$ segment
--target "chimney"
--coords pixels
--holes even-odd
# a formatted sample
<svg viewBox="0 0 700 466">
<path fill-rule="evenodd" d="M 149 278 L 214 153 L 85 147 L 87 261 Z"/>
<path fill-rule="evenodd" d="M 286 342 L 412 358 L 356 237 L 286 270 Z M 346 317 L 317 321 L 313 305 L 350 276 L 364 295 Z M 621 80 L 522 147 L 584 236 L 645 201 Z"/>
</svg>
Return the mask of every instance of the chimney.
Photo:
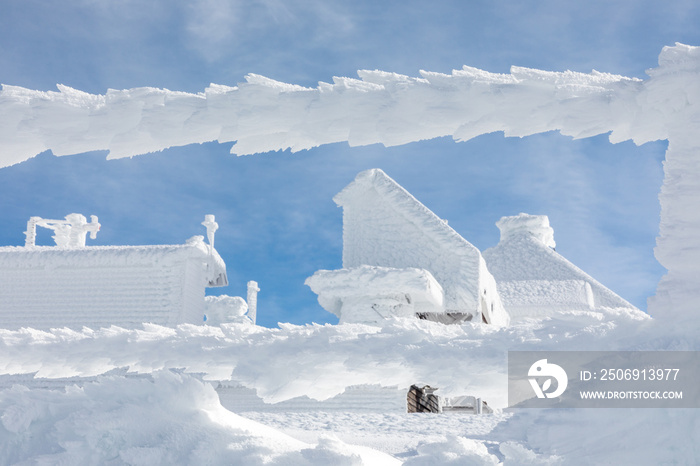
<svg viewBox="0 0 700 466">
<path fill-rule="evenodd" d="M 519 215 L 502 217 L 496 224 L 501 233 L 500 241 L 503 242 L 512 238 L 527 236 L 534 238 L 546 246 L 555 249 L 556 245 L 553 237 L 554 233 L 549 223 L 549 218 L 545 215 L 531 215 L 524 213 L 520 213 Z"/>
</svg>

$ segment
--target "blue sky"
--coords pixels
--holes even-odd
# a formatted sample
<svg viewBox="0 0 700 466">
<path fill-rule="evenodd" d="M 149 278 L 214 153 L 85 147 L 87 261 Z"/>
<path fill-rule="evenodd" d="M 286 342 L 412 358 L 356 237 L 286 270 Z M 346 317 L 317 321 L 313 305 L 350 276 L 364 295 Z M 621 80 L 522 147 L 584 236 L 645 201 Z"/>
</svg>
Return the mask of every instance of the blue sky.
<svg viewBox="0 0 700 466">
<path fill-rule="evenodd" d="M 335 318 L 321 308 L 303 281 L 316 270 L 341 267 L 342 237 L 341 212 L 330 199 L 361 170 L 378 167 L 384 170 L 481 250 L 497 244 L 498 231 L 494 224 L 501 216 L 524 212 L 550 215 L 558 252 L 643 310 L 663 271 L 653 256 L 659 213 L 657 195 L 662 181 L 663 141 L 636 147 L 632 143 L 608 144 L 606 135 L 575 141 L 554 132 L 522 138 L 505 138 L 497 132 L 460 144 L 444 138 L 389 148 L 377 145 L 351 148 L 343 142 L 293 154 L 288 151 L 241 157 L 229 155 L 230 144 L 212 143 L 175 148 L 129 159 L 107 161 L 105 151 L 58 158 L 47 152 L 20 164 L 0 170 L 0 245 L 20 245 L 29 216 L 60 218 L 71 212 L 99 215 L 103 228 L 94 244 L 143 244 L 180 243 L 205 230 L 199 224 L 206 213 L 216 214 L 220 227 L 215 245 L 228 264 L 230 287 L 210 291 L 243 296 L 248 279 L 260 282 L 258 323 L 273 327 L 278 322 L 335 322 Z M 464 64 L 503 74 L 513 65 L 556 71 L 602 71 L 645 79 L 645 70 L 654 67 L 661 48 L 677 41 L 700 46 L 700 6 L 694 1 L 619 1 L 615 2 L 493 1 L 296 1 L 70 1 L 0 0 L 0 83 L 52 91 L 58 82 L 90 93 L 145 86 L 200 93 L 209 83 L 236 85 L 249 72 L 308 87 L 336 76 L 356 76 L 357 69 L 378 69 L 416 76 L 421 69 L 448 73 Z"/>
</svg>

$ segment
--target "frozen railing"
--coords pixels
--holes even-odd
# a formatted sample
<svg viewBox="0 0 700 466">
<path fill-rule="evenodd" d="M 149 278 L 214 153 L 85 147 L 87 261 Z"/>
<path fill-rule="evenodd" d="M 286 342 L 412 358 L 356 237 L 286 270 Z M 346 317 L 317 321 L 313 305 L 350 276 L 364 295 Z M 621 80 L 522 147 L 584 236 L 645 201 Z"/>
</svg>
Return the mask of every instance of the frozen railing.
<svg viewBox="0 0 700 466">
<path fill-rule="evenodd" d="M 60 220 L 46 219 L 36 216 L 30 218 L 27 225 L 27 229 L 24 233 L 26 237 L 25 246 L 35 246 L 36 240 L 36 227 L 38 226 L 53 230 L 54 232 L 53 238 L 57 247 L 84 247 L 86 242 L 86 237 L 89 232 L 91 239 L 95 239 L 97 233 L 100 229 L 97 216 L 91 215 L 91 221 L 88 223 L 86 217 L 80 214 L 72 213 L 65 217 L 65 220 Z"/>
</svg>

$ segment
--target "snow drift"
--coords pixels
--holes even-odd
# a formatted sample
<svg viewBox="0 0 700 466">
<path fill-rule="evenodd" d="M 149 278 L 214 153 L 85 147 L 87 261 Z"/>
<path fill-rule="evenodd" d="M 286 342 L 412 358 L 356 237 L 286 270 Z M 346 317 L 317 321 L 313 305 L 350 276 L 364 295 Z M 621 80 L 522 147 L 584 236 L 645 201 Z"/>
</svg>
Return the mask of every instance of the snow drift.
<svg viewBox="0 0 700 466">
<path fill-rule="evenodd" d="M 305 394 L 318 399 L 330 397 L 359 382 L 398 386 L 421 381 L 439 386 L 443 394 L 479 393 L 494 406 L 505 404 L 506 350 L 699 350 L 698 326 L 650 319 L 639 311 L 602 309 L 564 313 L 542 321 L 520 321 L 507 328 L 472 324 L 450 326 L 413 319 L 394 319 L 382 327 L 355 324 L 294 326 L 288 324 L 272 330 L 245 324 L 226 324 L 219 327 L 183 325 L 175 329 L 149 325 L 140 330 L 113 328 L 99 330 L 0 330 L 0 386 L 9 387 L 0 391 L 0 463 L 35 461 L 95 464 L 113 460 L 119 464 L 373 464 L 389 464 L 389 457 L 330 438 L 296 441 L 280 432 L 298 420 L 305 432 L 346 431 L 351 424 L 379 440 L 390 438 L 416 449 L 403 455 L 408 464 L 463 464 L 469 460 L 481 464 L 564 464 L 672 462 L 691 463 L 697 456 L 698 425 L 695 410 L 521 410 L 517 413 L 483 416 L 344 413 L 340 416 L 315 412 L 291 416 L 260 413 L 252 416 L 272 430 L 223 409 L 211 385 L 199 379 L 234 379 L 255 389 L 269 401 L 279 401 Z M 52 391 L 37 387 L 48 379 L 31 381 L 17 374 L 39 377 L 95 376 L 115 368 L 122 370 L 87 381 L 81 388 L 63 379 Z"/>
<path fill-rule="evenodd" d="M 491 406 L 499 408 L 507 405 L 507 350 L 594 350 L 641 349 L 657 335 L 672 335 L 659 331 L 658 324 L 640 311 L 602 308 L 595 311 L 563 312 L 542 322 L 530 320 L 511 327 L 496 327 L 479 324 L 447 325 L 412 318 L 383 320 L 383 326 L 357 324 L 297 326 L 283 323 L 277 330 L 242 324 L 226 324 L 216 327 L 183 324 L 174 329 L 145 323 L 142 329 L 125 329 L 114 327 L 97 330 L 54 329 L 48 332 L 32 329 L 0 330 L 0 387 L 27 381 L 15 374 L 25 374 L 38 378 L 94 377 L 116 369 L 124 369 L 133 374 L 146 374 L 165 369 L 178 369 L 214 381 L 236 381 L 249 388 L 254 388 L 266 402 L 277 402 L 305 395 L 315 400 L 324 400 L 341 393 L 349 386 L 362 384 L 405 387 L 418 382 L 440 388 L 440 394 L 445 396 L 469 394 L 482 397 Z M 652 347 L 656 349 L 672 349 L 667 341 Z M 681 334 L 672 337 L 689 344 L 693 339 L 683 340 Z"/>
<path fill-rule="evenodd" d="M 63 391 L 30 390 L 20 385 L 0 393 L 0 464 L 118 464 L 133 465 L 198 464 L 220 465 L 237 464 L 257 465 L 360 464 L 392 465 L 401 463 L 389 455 L 363 447 L 351 446 L 331 437 L 324 439 L 316 445 L 306 444 L 275 430 L 227 411 L 221 405 L 212 387 L 186 375 L 179 375 L 167 371 L 154 373 L 150 379 L 133 379 L 118 377 L 104 377 L 83 387 L 69 386 Z"/>
</svg>

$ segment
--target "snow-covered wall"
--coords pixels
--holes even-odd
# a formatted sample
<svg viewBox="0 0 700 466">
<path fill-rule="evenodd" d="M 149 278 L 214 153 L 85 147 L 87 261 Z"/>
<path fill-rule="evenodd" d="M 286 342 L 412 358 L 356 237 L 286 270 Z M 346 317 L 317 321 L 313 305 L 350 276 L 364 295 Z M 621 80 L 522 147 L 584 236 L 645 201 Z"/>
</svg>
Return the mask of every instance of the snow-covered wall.
<svg viewBox="0 0 700 466">
<path fill-rule="evenodd" d="M 660 232 L 655 255 L 668 270 L 649 306 L 651 314 L 674 310 L 694 312 L 700 299 L 700 288 L 696 287 L 697 265 L 700 261 L 700 208 L 700 164 L 697 160 L 700 147 L 696 129 L 700 126 L 700 48 L 680 44 L 662 49 L 658 67 L 649 71 L 646 81 L 603 73 L 549 72 L 512 66 L 510 74 L 496 74 L 468 67 L 445 74 L 424 71 L 419 78 L 378 71 L 359 71 L 360 79 L 338 78 L 312 89 L 279 82 L 256 75 L 247 75 L 245 83 L 232 87 L 211 84 L 203 93 L 193 94 L 150 88 L 108 91 L 105 95 L 92 95 L 61 85 L 58 92 L 43 92 L 5 85 L 0 92 L 0 166 L 14 165 L 50 148 L 57 156 L 108 149 L 112 158 L 157 151 L 168 147 L 215 140 L 237 142 L 232 151 L 238 155 L 290 148 L 295 151 L 344 140 L 352 145 L 381 144 L 394 145 L 449 135 L 459 141 L 501 130 L 508 136 L 523 136 L 554 130 L 578 138 L 610 132 L 611 143 L 632 139 L 636 144 L 665 139 L 669 141 L 662 192 Z"/>
<path fill-rule="evenodd" d="M 116 325 L 127 328 L 140 327 L 143 321 L 171 327 L 183 323 L 201 324 L 203 320 L 205 288 L 225 275 L 225 265 L 216 252 L 210 256 L 208 246 L 201 241 L 195 241 L 185 245 L 163 246 L 107 246 L 67 249 L 51 247 L 0 247 L 0 328 L 13 329 L 28 327 L 43 329 L 67 327 L 80 329 L 84 326 L 95 328 Z"/>
</svg>

